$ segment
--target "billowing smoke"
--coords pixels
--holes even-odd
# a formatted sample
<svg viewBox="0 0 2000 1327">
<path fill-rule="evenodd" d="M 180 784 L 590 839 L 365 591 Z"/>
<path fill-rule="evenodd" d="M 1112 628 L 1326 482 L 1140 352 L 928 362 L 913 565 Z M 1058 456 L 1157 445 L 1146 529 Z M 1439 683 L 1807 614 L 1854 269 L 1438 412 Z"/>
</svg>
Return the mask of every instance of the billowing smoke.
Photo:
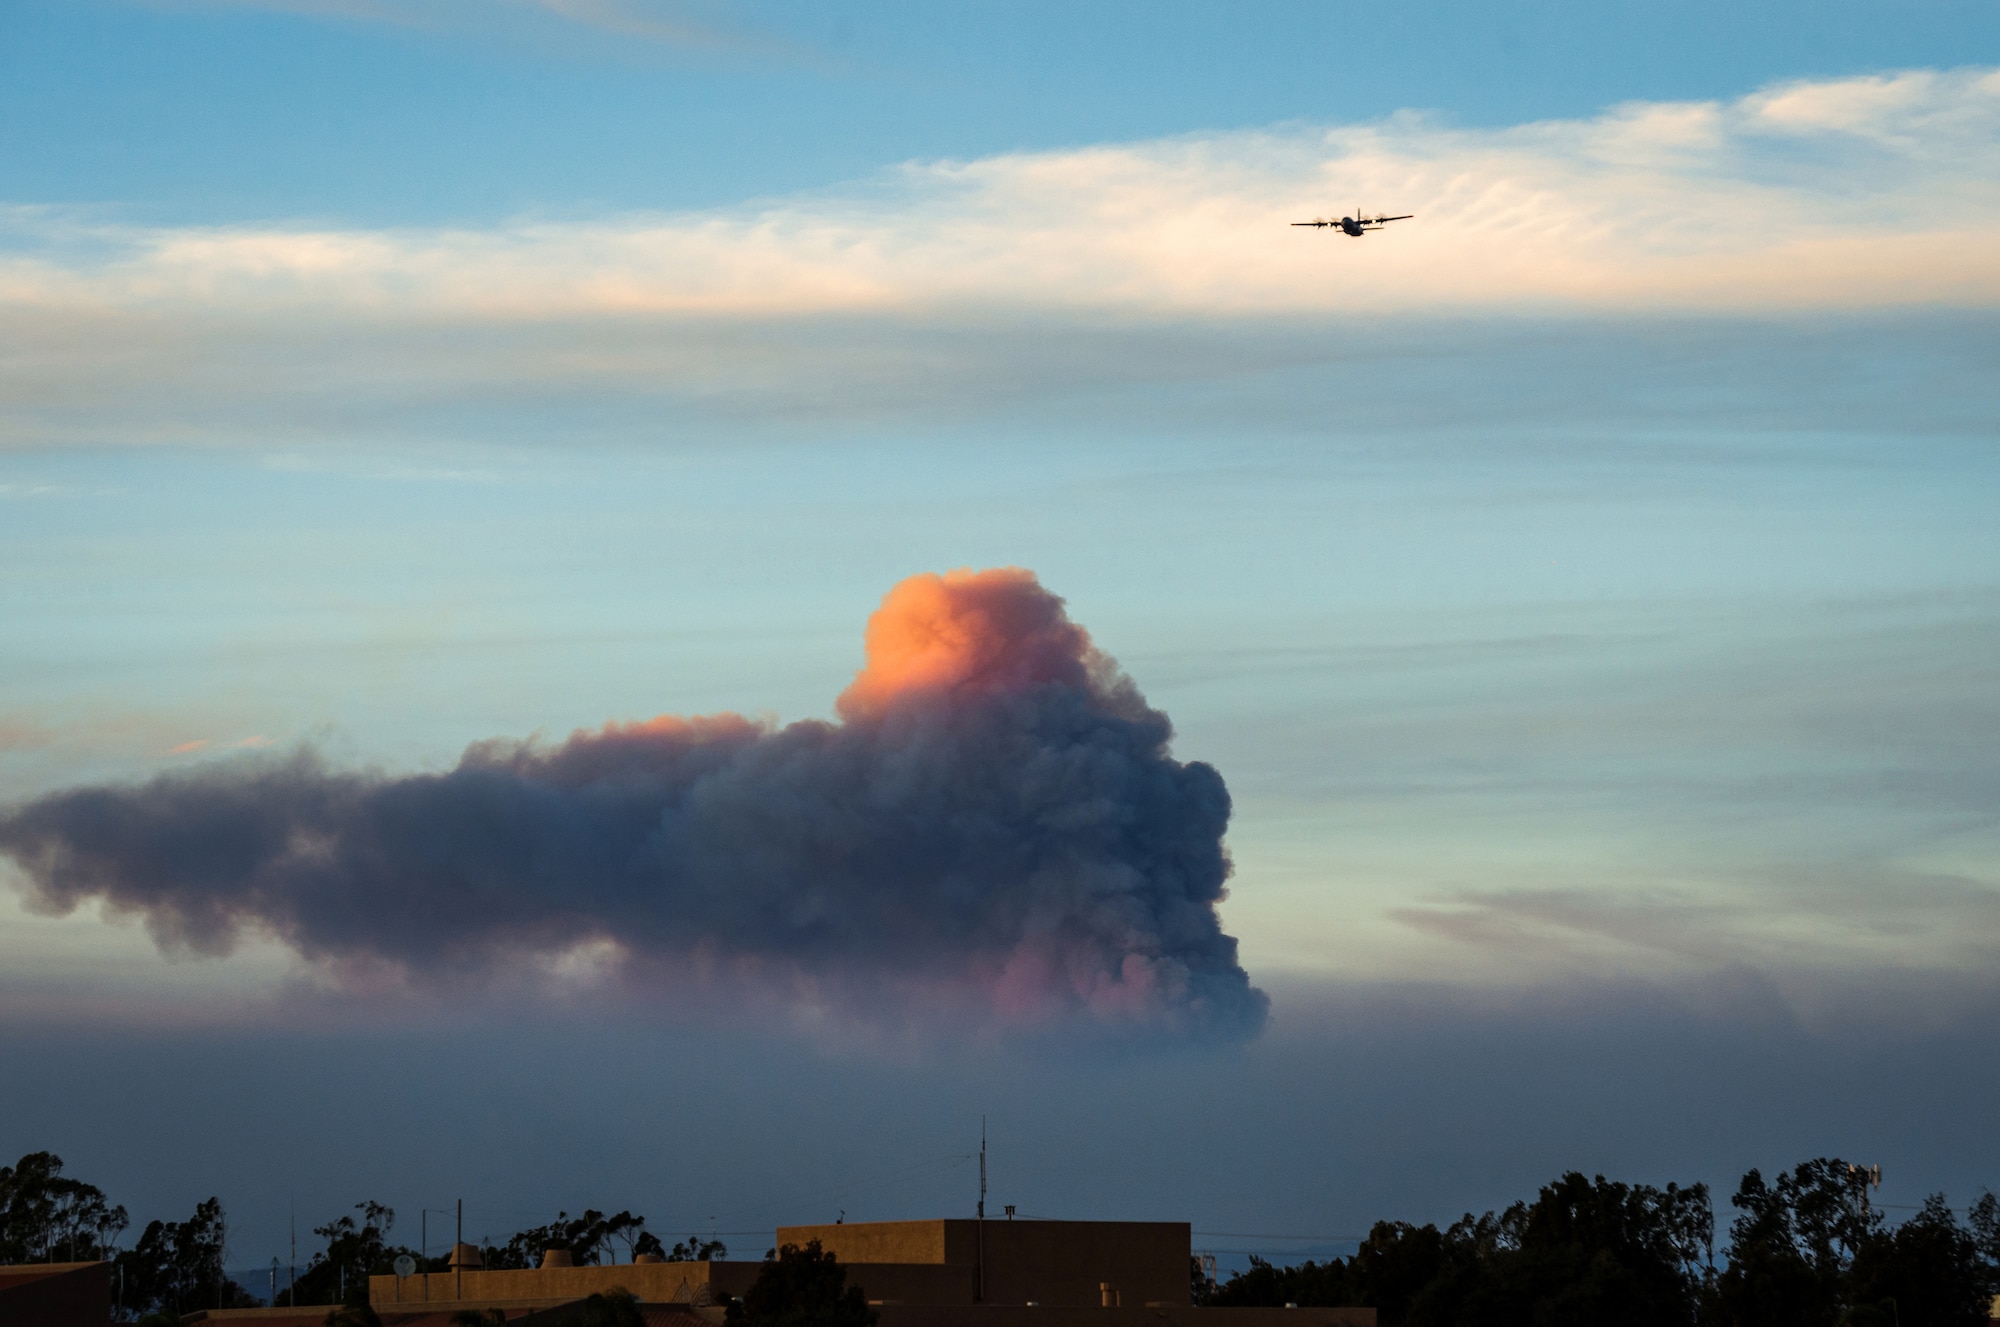
<svg viewBox="0 0 2000 1327">
<path fill-rule="evenodd" d="M 1026 570 L 917 576 L 894 588 L 867 626 L 867 665 L 837 702 L 840 721 L 766 726 L 732 715 L 613 724 L 551 747 L 500 740 L 474 745 L 449 773 L 393 778 L 331 770 L 309 751 L 281 760 L 242 758 L 134 785 L 54 793 L 0 816 L 0 847 L 24 869 L 34 907 L 63 913 L 91 900 L 143 917 L 162 948 L 222 955 L 246 932 L 269 934 L 332 974 L 389 971 L 423 981 L 558 964 L 583 953 L 625 981 L 730 983 L 826 1008 L 958 1010 L 1004 1025 L 1077 1021 L 1229 1036 L 1254 1034 L 1266 1012 L 1215 912 L 1231 867 L 1222 844 L 1231 801 L 1215 769 L 1168 755 L 1171 727 Z"/>
</svg>

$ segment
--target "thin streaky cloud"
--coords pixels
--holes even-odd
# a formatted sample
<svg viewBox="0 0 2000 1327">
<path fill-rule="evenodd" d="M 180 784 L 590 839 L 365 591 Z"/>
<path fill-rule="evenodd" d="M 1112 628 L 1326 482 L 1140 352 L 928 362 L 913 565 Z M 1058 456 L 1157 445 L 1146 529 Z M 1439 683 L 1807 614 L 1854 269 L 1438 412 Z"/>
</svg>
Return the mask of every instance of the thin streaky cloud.
<svg viewBox="0 0 2000 1327">
<path fill-rule="evenodd" d="M 272 317 L 301 314 L 506 320 L 672 314 L 759 319 L 841 311 L 938 317 L 969 309 L 1221 317 L 1396 310 L 1779 312 L 1934 305 L 1988 307 L 2000 300 L 2000 71 L 1976 68 L 1784 85 L 1730 102 L 1631 104 L 1592 118 L 1494 130 L 1454 128 L 1411 114 L 1364 126 L 1286 128 L 902 166 L 880 180 L 749 209 L 442 230 L 255 227 L 122 228 L 16 208 L 0 256 L 0 296 L 39 308 L 169 309 Z M 1360 241 L 1290 226 L 1356 206 L 1416 213 L 1415 221 Z"/>
<path fill-rule="evenodd" d="M 904 166 L 849 187 L 726 210 L 443 229 L 256 226 L 139 227 L 27 200 L 0 206 L 0 447 L 41 447 L 114 436 L 125 442 L 204 443 L 250 436 L 292 447 L 364 412 L 390 409 L 404 424 L 425 410 L 497 402 L 644 399 L 708 408 L 867 418 L 947 396 L 963 404 L 1001 380 L 1063 390 L 1158 377 L 1164 352 L 1189 373 L 1301 369 L 1326 320 L 1371 316 L 1370 353 L 1427 319 L 1622 320 L 1629 330 L 1684 318 L 1738 324 L 1744 351 L 1712 382 L 1729 385 L 1770 367 L 1753 326 L 1830 314 L 1988 319 L 2000 301 L 2000 70 L 1977 69 L 1786 84 L 1728 102 L 1624 105 L 1591 119 L 1465 130 L 1407 114 L 1375 125 L 1288 128 Z M 1346 418 L 1379 406 L 1401 421 L 1513 408 L 1497 380 L 1479 395 L 1393 392 L 1348 374 Z M 1356 241 L 1288 225 L 1359 203 L 1416 212 L 1403 227 Z M 1985 428 L 1983 365 L 1941 342 L 1967 428 Z M 1801 398 L 1879 415 L 1865 375 Z M 1593 380 L 1572 376 L 1537 411 L 1586 408 Z"/>
</svg>

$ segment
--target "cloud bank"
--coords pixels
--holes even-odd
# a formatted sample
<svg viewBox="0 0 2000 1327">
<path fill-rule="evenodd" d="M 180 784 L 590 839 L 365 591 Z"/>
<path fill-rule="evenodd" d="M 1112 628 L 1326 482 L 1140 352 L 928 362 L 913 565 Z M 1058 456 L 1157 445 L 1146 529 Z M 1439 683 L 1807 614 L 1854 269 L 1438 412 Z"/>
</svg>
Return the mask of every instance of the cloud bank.
<svg viewBox="0 0 2000 1327">
<path fill-rule="evenodd" d="M 1419 309 L 1633 309 L 1749 311 L 1994 303 L 2000 280 L 2000 71 L 1973 68 L 1781 85 L 1732 102 L 1630 103 L 1593 119 L 1462 130 L 1406 114 L 1372 125 L 1245 132 L 907 166 L 862 186 L 721 212 L 475 229 L 378 231 L 244 227 L 127 230 L 39 212 L 17 212 L 0 275 L 0 297 L 37 306 L 198 307 L 247 313 L 305 307 L 356 315 L 506 319 L 648 314 L 769 317 L 832 312 L 930 313 L 965 307 L 1225 316 Z M 1414 212 L 1416 220 L 1363 241 L 1290 228 L 1287 223 L 1356 209 Z"/>
<path fill-rule="evenodd" d="M 366 229 L 277 225 L 136 227 L 72 210 L 0 206 L 0 445 L 288 443 L 334 437 L 479 438 L 524 430 L 657 435 L 662 412 L 873 417 L 1005 394 L 1040 402 L 1084 382 L 1227 380 L 1316 358 L 1431 354 L 1425 343 L 1468 319 L 1649 327 L 1677 317 L 1762 327 L 1782 318 L 1823 331 L 1830 316 L 1988 318 L 2000 303 L 2000 71 L 1977 68 L 1782 85 L 1730 102 L 1630 104 L 1591 119 L 1465 130 L 1409 114 L 1371 125 L 1277 129 L 907 165 L 852 186 L 715 211 L 449 228 Z M 1359 241 L 1287 224 L 1358 208 L 1415 212 L 1416 219 Z"/>
<path fill-rule="evenodd" d="M 137 786 L 84 788 L 44 797 L 0 816 L 0 848 L 24 869 L 32 908 L 62 914 L 92 902 L 142 917 L 162 950 L 224 955 L 247 933 L 269 934 L 343 983 L 476 979 L 520 967 L 671 989 L 721 989 L 839 1016 L 923 1021 L 939 1015 L 1008 1027 L 1074 1025 L 1230 1038 L 1255 1034 L 1266 1013 L 1215 913 L 1230 867 L 1222 843 L 1231 801 L 1215 769 L 1168 756 L 1171 727 L 1027 571 L 918 576 L 893 589 L 868 625 L 868 665 L 838 700 L 839 721 L 772 726 L 728 714 L 609 725 L 551 748 L 510 740 L 476 744 L 449 773 L 395 778 L 329 769 L 308 751 L 278 763 L 237 759 Z"/>
</svg>

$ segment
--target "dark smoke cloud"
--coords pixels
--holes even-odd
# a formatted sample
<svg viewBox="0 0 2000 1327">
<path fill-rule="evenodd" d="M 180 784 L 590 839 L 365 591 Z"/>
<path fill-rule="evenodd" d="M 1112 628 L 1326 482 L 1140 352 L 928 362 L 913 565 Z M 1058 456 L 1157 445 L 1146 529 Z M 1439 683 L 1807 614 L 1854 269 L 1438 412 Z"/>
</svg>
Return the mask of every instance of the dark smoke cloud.
<svg viewBox="0 0 2000 1327">
<path fill-rule="evenodd" d="M 1230 869 L 1222 841 L 1231 801 L 1215 769 L 1169 757 L 1170 727 L 1029 573 L 1013 570 L 916 577 L 893 590 L 868 626 L 869 665 L 840 700 L 841 721 L 765 726 L 731 715 L 607 726 L 551 748 L 500 740 L 476 745 L 446 774 L 391 778 L 329 769 L 309 750 L 280 761 L 239 759 L 129 787 L 84 788 L 44 797 L 0 816 L 0 848 L 24 868 L 33 907 L 62 914 L 92 900 L 142 916 L 161 948 L 224 955 L 245 932 L 269 934 L 335 975 L 386 971 L 419 980 L 480 975 L 587 954 L 628 980 L 722 984 L 833 1008 L 956 1011 L 1004 1025 L 1081 1021 L 1183 1033 L 1253 1035 L 1266 1013 L 1214 911 Z"/>
</svg>

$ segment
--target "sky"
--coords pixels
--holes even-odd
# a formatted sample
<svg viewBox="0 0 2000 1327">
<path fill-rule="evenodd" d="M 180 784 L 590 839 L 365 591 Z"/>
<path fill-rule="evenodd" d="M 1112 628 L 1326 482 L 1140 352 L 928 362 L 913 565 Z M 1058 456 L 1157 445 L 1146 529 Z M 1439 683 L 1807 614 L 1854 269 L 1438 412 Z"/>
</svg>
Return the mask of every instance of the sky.
<svg viewBox="0 0 2000 1327">
<path fill-rule="evenodd" d="M 19 1 L 0 10 L 0 953 L 0 1151 L 51 1148 L 146 1220 L 222 1195 L 240 1267 L 367 1197 L 414 1215 L 465 1198 L 474 1232 L 500 1236 L 584 1204 L 727 1233 L 753 1257 L 778 1223 L 968 1211 L 980 1117 L 994 1142 L 995 1200 L 1039 1216 L 1183 1219 L 1224 1256 L 1338 1251 L 1376 1219 L 1442 1220 L 1506 1203 L 1566 1169 L 1731 1189 L 1740 1173 L 1830 1154 L 1882 1165 L 1891 1206 L 2000 1184 L 1990 1129 L 2000 990 L 2000 453 L 2000 18 L 1989 4 L 1181 3 L 645 3 L 640 0 Z M 1415 215 L 1361 240 L 1288 224 L 1360 210 Z"/>
</svg>

